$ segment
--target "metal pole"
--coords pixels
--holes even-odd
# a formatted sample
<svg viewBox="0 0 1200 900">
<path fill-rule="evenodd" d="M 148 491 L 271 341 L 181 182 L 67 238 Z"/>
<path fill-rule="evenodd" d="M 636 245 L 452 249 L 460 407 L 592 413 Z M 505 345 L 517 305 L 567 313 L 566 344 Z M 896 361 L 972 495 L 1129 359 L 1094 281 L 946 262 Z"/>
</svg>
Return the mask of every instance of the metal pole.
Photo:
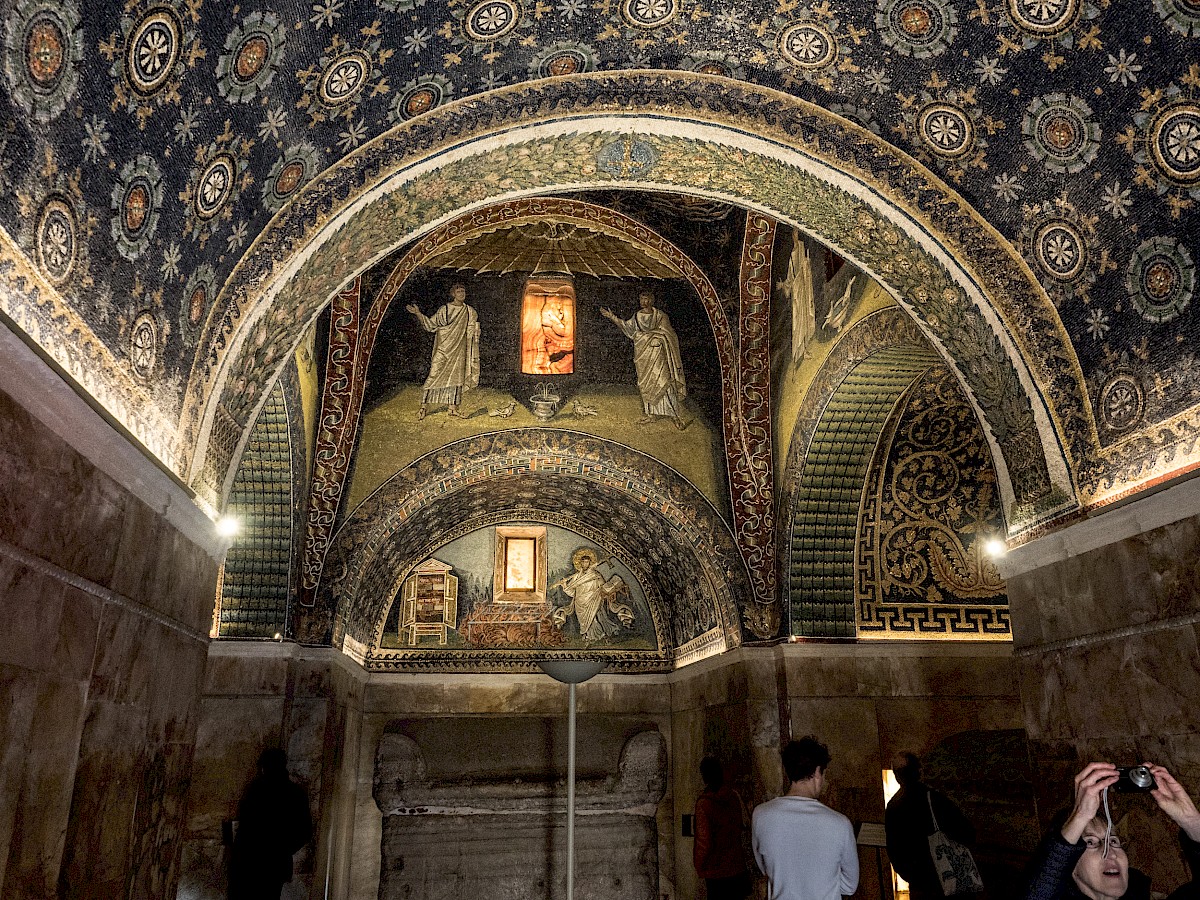
<svg viewBox="0 0 1200 900">
<path fill-rule="evenodd" d="M 327 868 L 325 880 L 324 900 L 329 900 L 330 884 L 332 866 L 333 850 L 333 823 L 331 823 L 328 833 L 328 841 Z"/>
<path fill-rule="evenodd" d="M 568 762 L 567 829 L 567 883 L 566 900 L 573 900 L 574 854 L 574 833 L 576 722 L 576 685 L 573 681 L 569 686 Z"/>
</svg>

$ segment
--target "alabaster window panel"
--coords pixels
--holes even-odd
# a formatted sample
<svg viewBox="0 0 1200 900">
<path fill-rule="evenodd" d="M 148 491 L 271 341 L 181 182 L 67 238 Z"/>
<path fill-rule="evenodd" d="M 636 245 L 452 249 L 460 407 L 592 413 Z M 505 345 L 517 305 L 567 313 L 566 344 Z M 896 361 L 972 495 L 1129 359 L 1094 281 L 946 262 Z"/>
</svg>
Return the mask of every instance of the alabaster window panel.
<svg viewBox="0 0 1200 900">
<path fill-rule="evenodd" d="M 547 571 L 546 528 L 542 526 L 498 526 L 495 531 L 495 541 L 494 598 L 496 603 L 544 603 L 546 599 Z"/>
</svg>

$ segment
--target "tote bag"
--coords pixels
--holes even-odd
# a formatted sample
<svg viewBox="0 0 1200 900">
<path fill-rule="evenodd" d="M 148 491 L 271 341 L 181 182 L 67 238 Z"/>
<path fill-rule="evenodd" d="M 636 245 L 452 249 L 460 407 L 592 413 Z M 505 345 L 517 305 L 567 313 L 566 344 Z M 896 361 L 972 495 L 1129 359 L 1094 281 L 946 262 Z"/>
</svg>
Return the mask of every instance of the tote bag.
<svg viewBox="0 0 1200 900">
<path fill-rule="evenodd" d="M 945 897 L 978 892 L 983 891 L 983 884 L 976 864 L 968 848 L 961 844 L 952 840 L 940 830 L 933 810 L 931 794 L 927 793 L 927 797 L 934 831 L 928 838 L 932 861 Z"/>
</svg>

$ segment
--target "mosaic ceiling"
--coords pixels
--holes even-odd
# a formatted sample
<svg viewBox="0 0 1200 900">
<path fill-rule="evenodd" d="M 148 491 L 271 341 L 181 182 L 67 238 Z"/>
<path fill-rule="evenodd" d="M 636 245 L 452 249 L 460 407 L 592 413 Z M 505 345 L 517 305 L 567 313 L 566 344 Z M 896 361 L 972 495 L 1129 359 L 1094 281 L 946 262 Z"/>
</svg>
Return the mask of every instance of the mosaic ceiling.
<svg viewBox="0 0 1200 900">
<path fill-rule="evenodd" d="M 133 400 L 106 396 L 103 384 L 87 385 L 125 421 L 150 421 L 139 433 L 164 432 L 153 450 L 182 472 L 193 434 L 173 431 L 187 412 L 189 380 L 224 348 L 212 325 L 223 285 L 251 250 L 276 259 L 295 251 L 277 231 L 264 248 L 256 239 L 293 198 L 316 178 L 398 126 L 418 135 L 435 108 L 539 79 L 597 71 L 655 69 L 725 76 L 794 95 L 853 121 L 921 162 L 959 193 L 1024 260 L 1057 309 L 1079 364 L 1100 446 L 1160 434 L 1152 428 L 1194 407 L 1200 390 L 1195 292 L 1200 189 L 1200 9 L 1193 0 L 975 0 L 880 0 L 876 4 L 662 0 L 394 0 L 237 4 L 197 0 L 137 0 L 106 4 L 21 0 L 3 5 L 3 90 L 0 99 L 0 223 L 24 260 L 0 247 L 0 269 L 17 293 L 64 298 L 19 322 L 45 346 L 57 338 L 92 370 L 110 368 L 136 387 Z M 233 385 L 253 402 L 267 384 Z"/>
</svg>

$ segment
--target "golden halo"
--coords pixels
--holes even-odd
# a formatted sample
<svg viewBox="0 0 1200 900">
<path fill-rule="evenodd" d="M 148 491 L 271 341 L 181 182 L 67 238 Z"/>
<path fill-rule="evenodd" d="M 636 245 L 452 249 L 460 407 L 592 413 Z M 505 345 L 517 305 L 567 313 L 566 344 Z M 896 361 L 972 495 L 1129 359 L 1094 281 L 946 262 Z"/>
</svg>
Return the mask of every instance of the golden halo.
<svg viewBox="0 0 1200 900">
<path fill-rule="evenodd" d="M 572 556 L 572 564 L 576 569 L 580 568 L 581 560 L 586 557 L 590 558 L 592 567 L 596 566 L 598 562 L 598 555 L 593 549 L 586 547 L 581 547 L 574 552 Z"/>
</svg>

